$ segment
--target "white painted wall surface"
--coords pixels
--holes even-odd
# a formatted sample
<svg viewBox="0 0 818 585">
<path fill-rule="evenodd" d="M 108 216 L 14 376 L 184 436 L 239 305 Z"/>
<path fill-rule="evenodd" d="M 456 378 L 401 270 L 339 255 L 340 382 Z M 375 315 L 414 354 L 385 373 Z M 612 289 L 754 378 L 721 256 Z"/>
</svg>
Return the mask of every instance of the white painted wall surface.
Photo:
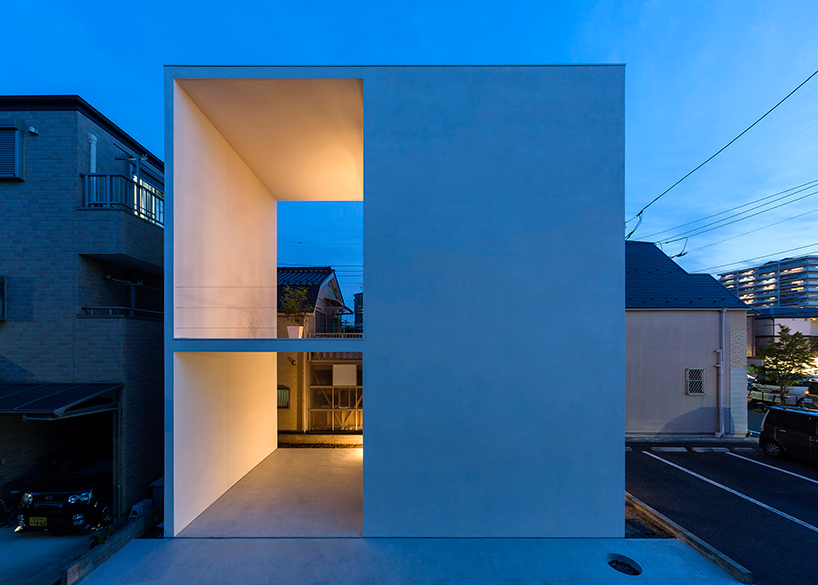
<svg viewBox="0 0 818 585">
<path fill-rule="evenodd" d="M 628 433 L 667 434 L 712 434 L 718 432 L 717 389 L 718 369 L 714 366 L 718 362 L 720 311 L 633 310 L 626 313 L 627 348 L 626 375 L 626 429 Z M 728 311 L 726 315 L 724 369 L 725 433 L 742 434 L 746 432 L 746 324 L 744 311 Z M 704 369 L 704 396 L 686 395 L 685 371 L 688 367 Z"/>
<path fill-rule="evenodd" d="M 166 482 L 166 489 L 172 489 L 172 514 L 165 517 L 167 533 L 175 535 L 277 447 L 277 394 L 276 353 L 220 353 L 174 353 L 173 385 L 174 416 L 173 425 L 173 468 L 170 482 Z"/>
<path fill-rule="evenodd" d="M 718 370 L 714 367 L 718 359 L 716 352 L 719 348 L 719 311 L 646 311 L 627 311 L 626 414 L 626 430 L 630 433 L 714 433 L 718 430 L 717 391 Z M 685 386 L 685 371 L 688 367 L 704 369 L 704 396 L 687 396 Z"/>
<path fill-rule="evenodd" d="M 174 256 L 174 336 L 188 338 L 223 338 L 276 337 L 276 201 L 225 139 L 178 84 L 174 84 L 173 210 Z"/>
<path fill-rule="evenodd" d="M 364 78 L 365 139 L 364 256 L 367 305 L 365 337 L 364 530 L 365 536 L 474 537 L 622 536 L 624 477 L 624 247 L 622 241 L 624 169 L 623 67 L 399 67 L 367 69 Z M 520 327 L 520 317 L 540 316 Z"/>
<path fill-rule="evenodd" d="M 747 332 L 746 327 L 747 317 L 745 311 L 728 311 L 727 316 L 728 326 L 729 349 L 726 353 L 729 357 L 729 421 L 726 431 L 736 436 L 746 436 L 748 429 L 747 402 Z"/>
</svg>

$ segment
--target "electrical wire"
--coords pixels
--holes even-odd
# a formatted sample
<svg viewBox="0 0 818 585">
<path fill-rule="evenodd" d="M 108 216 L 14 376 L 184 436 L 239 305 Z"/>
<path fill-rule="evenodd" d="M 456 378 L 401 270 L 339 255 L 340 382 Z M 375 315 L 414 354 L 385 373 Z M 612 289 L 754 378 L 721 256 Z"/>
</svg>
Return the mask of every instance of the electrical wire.
<svg viewBox="0 0 818 585">
<path fill-rule="evenodd" d="M 646 240 L 660 234 L 669 232 L 725 214 L 754 204 L 774 197 L 781 196 L 780 198 L 770 202 L 768 204 L 790 197 L 801 192 L 818 183 L 818 179 L 802 184 L 749 202 L 702 218 L 681 224 L 677 226 L 649 234 L 644 236 Z M 741 212 L 740 215 L 747 212 Z"/>
<path fill-rule="evenodd" d="M 687 237 L 691 237 L 712 231 L 759 215 L 818 194 L 818 189 L 801 197 L 758 212 L 723 223 L 726 220 L 719 220 L 691 230 L 677 234 L 675 238 L 661 241 L 665 244 L 679 241 Z M 711 229 L 703 229 L 708 227 Z"/>
<path fill-rule="evenodd" d="M 771 108 L 768 110 L 759 118 L 716 152 L 689 172 L 652 200 L 639 211 L 632 219 L 639 217 L 651 206 L 678 185 L 721 153 L 735 142 L 777 108 L 816 75 L 818 74 L 818 70 L 816 70 L 803 81 L 794 89 Z M 626 236 L 626 240 L 630 238 L 639 226 L 639 224 Z"/>
<path fill-rule="evenodd" d="M 691 253 L 741 237 L 781 224 L 794 219 L 798 219 L 807 215 L 818 212 L 818 207 L 807 212 L 778 221 L 737 235 L 727 238 L 723 240 L 702 246 L 693 250 L 688 251 L 681 255 Z"/>
<path fill-rule="evenodd" d="M 776 256 L 809 247 L 818 246 L 818 242 L 802 246 L 756 257 L 729 263 L 696 270 L 695 272 L 710 272 L 716 269 L 745 263 L 773 256 Z M 810 255 L 814 253 L 818 253 L 818 249 L 814 251 L 806 253 L 805 255 Z"/>
<path fill-rule="evenodd" d="M 278 242 L 284 242 L 302 245 L 308 245 L 331 246 L 361 246 L 364 244 L 361 242 L 348 243 L 330 242 L 316 242 L 302 241 L 283 239 L 279 239 Z"/>
</svg>

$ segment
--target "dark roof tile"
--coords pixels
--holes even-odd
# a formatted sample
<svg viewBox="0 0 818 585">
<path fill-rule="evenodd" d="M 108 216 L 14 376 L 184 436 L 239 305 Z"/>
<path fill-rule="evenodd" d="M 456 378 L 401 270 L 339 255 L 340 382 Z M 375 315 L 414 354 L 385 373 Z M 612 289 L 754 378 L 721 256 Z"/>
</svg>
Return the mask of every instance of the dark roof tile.
<svg viewBox="0 0 818 585">
<path fill-rule="evenodd" d="M 746 305 L 712 276 L 708 274 L 688 274 L 654 244 L 649 242 L 626 241 L 626 308 L 708 308 L 747 309 Z"/>
</svg>

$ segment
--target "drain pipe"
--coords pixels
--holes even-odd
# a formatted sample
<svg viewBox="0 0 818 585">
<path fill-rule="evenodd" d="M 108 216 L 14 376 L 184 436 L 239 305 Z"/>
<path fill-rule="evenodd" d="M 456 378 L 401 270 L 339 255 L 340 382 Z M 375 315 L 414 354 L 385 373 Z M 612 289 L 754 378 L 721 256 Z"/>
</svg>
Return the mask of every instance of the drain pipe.
<svg viewBox="0 0 818 585">
<path fill-rule="evenodd" d="M 97 171 L 97 138 L 94 134 L 89 134 L 88 136 L 90 148 L 90 157 L 89 172 L 94 175 Z"/>
<path fill-rule="evenodd" d="M 724 371 L 725 369 L 724 358 L 726 315 L 726 309 L 722 308 L 719 314 L 719 349 L 716 350 L 718 360 L 715 366 L 718 372 L 717 379 L 717 404 L 718 430 L 715 435 L 718 439 L 724 436 L 725 428 L 725 398 L 724 394 L 725 382 Z"/>
</svg>

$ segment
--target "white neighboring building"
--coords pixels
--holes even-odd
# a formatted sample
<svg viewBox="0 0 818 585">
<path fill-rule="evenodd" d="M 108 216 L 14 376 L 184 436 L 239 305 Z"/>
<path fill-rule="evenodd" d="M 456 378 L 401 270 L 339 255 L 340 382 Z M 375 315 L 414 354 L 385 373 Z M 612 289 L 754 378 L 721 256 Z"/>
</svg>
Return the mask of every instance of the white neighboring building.
<svg viewBox="0 0 818 585">
<path fill-rule="evenodd" d="M 688 274 L 653 243 L 628 241 L 626 245 L 626 430 L 629 435 L 710 435 L 743 438 L 747 432 L 747 342 L 746 322 L 747 306 L 709 274 Z"/>
<path fill-rule="evenodd" d="M 166 73 L 168 206 L 166 225 L 167 307 L 172 307 L 166 322 L 166 533 L 173 537 L 276 447 L 276 351 L 363 351 L 366 389 L 363 475 L 363 535 L 399 537 L 622 537 L 624 528 L 624 247 L 622 239 L 624 192 L 624 66 L 396 67 L 168 67 Z M 282 200 L 363 200 L 367 325 L 363 340 L 276 339 L 276 202 Z M 565 400 L 580 371 L 583 379 L 605 380 L 581 401 Z M 549 307 L 549 327 L 519 327 L 519 317 Z"/>
</svg>

